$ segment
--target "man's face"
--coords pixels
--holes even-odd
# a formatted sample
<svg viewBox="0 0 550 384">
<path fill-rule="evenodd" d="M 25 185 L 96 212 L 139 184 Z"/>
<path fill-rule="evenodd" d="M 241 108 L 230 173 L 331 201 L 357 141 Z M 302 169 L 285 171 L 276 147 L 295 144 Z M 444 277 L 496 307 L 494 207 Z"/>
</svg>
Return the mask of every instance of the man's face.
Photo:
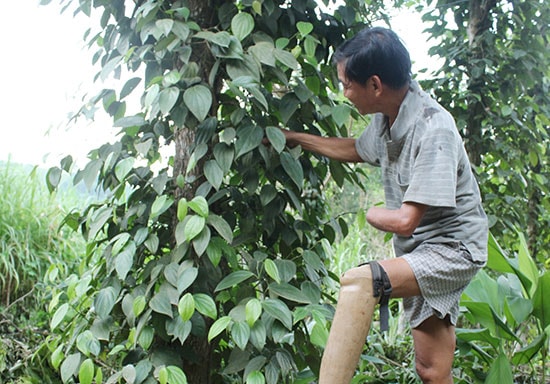
<svg viewBox="0 0 550 384">
<path fill-rule="evenodd" d="M 368 80 L 366 84 L 362 84 L 348 80 L 345 71 L 345 63 L 338 63 L 337 66 L 338 77 L 343 86 L 343 94 L 349 101 L 355 105 L 359 113 L 363 115 L 376 112 L 373 108 L 373 103 L 372 105 L 374 95 L 372 89 L 369 90 L 368 86 L 370 79 Z"/>
</svg>

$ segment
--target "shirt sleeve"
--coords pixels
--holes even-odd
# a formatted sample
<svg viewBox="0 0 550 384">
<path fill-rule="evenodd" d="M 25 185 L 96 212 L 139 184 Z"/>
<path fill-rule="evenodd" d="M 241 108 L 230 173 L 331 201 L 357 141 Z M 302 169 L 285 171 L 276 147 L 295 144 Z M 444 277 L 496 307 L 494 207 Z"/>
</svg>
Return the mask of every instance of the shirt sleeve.
<svg viewBox="0 0 550 384">
<path fill-rule="evenodd" d="M 379 130 L 377 127 L 379 123 L 379 117 L 375 115 L 370 123 L 362 133 L 355 143 L 355 147 L 358 154 L 362 160 L 371 165 L 376 166 L 380 166 L 381 162 L 379 157 L 380 157 L 379 151 L 377 151 L 376 142 L 380 135 Z"/>
</svg>

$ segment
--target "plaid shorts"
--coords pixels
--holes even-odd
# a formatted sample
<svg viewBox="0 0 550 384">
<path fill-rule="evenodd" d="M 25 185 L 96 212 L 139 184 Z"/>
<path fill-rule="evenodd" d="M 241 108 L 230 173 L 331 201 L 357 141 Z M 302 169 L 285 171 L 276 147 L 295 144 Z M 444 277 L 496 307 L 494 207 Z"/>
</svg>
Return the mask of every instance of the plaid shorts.
<svg viewBox="0 0 550 384">
<path fill-rule="evenodd" d="M 434 315 L 441 319 L 449 316 L 451 323 L 456 326 L 459 310 L 459 301 L 462 293 L 477 272 L 484 266 L 485 262 L 477 262 L 472 260 L 470 253 L 461 242 L 450 242 L 448 243 L 426 243 L 419 246 L 412 252 L 402 256 L 409 264 L 417 280 L 422 296 L 403 298 L 405 313 L 408 318 L 412 328 L 416 328 L 424 321 Z"/>
</svg>

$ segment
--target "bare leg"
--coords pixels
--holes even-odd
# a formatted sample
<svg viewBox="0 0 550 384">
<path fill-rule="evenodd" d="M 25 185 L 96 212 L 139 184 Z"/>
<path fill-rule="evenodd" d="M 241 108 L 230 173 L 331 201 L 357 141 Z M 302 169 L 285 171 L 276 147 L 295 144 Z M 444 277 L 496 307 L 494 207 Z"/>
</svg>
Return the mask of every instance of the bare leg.
<svg viewBox="0 0 550 384">
<path fill-rule="evenodd" d="M 432 316 L 425 321 L 418 327 L 412 330 L 415 349 L 416 370 L 424 383 L 453 384 L 452 367 L 456 342 L 455 335 L 455 329 L 448 319 L 442 319 Z"/>
<path fill-rule="evenodd" d="M 373 294 L 373 286 L 371 270 L 369 265 L 364 265 L 347 271 L 341 278 L 341 286 L 335 316 L 331 328 L 326 348 L 322 359 L 319 384 L 348 384 L 353 376 L 363 347 L 370 328 L 372 316 L 378 300 Z"/>
</svg>

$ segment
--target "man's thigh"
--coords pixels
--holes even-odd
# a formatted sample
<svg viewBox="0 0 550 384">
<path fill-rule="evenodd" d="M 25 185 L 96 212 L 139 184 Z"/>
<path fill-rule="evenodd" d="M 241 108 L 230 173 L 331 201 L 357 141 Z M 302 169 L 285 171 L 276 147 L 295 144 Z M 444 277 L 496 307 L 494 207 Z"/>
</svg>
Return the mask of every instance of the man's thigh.
<svg viewBox="0 0 550 384">
<path fill-rule="evenodd" d="M 383 267 L 389 278 L 392 286 L 392 298 L 398 298 L 415 296 L 420 295 L 420 290 L 416 279 L 412 269 L 406 260 L 398 257 L 397 258 L 379 261 L 379 264 Z"/>
</svg>

